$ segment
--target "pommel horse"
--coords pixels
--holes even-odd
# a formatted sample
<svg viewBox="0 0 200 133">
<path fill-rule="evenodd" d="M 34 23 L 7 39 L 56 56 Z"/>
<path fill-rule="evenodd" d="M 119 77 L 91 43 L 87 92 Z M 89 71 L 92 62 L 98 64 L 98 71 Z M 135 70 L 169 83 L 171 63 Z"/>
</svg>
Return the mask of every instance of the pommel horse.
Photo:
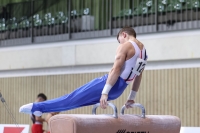
<svg viewBox="0 0 200 133">
<path fill-rule="evenodd" d="M 141 115 L 129 114 L 124 114 L 124 112 L 126 108 L 125 106 L 122 107 L 119 116 L 117 110 L 117 109 L 115 105 L 111 103 L 107 104 L 114 110 L 114 114 L 110 115 L 106 114 L 104 115 L 96 115 L 96 109 L 101 105 L 98 103 L 93 106 L 92 113 L 92 115 L 87 114 L 61 114 L 53 116 L 49 121 L 49 125 L 50 133 L 179 133 L 180 131 L 181 126 L 181 122 L 179 118 L 175 116 L 167 115 L 145 115 L 145 110 L 144 106 L 138 103 L 136 103 L 132 104 L 132 107 L 139 107 L 142 111 Z"/>
</svg>

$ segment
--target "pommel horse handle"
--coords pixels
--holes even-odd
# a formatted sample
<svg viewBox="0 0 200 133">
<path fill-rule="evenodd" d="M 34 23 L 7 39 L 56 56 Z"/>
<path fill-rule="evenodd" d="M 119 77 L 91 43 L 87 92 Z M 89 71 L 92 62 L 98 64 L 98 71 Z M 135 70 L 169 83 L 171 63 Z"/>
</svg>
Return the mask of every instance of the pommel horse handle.
<svg viewBox="0 0 200 133">
<path fill-rule="evenodd" d="M 135 103 L 130 106 L 132 107 L 139 107 L 141 109 L 142 113 L 141 117 L 144 118 L 145 118 L 145 109 L 143 105 L 138 103 Z M 121 115 L 124 115 L 124 111 L 126 108 L 125 104 L 121 109 Z"/>
<path fill-rule="evenodd" d="M 109 102 L 108 105 L 108 106 L 112 107 L 112 108 L 114 111 L 113 117 L 115 118 L 119 118 L 118 117 L 117 111 L 118 113 L 117 108 L 113 103 Z M 101 103 L 98 103 L 94 105 L 92 110 L 92 114 L 95 115 L 96 115 L 96 110 L 98 106 L 99 108 L 100 104 Z"/>
</svg>

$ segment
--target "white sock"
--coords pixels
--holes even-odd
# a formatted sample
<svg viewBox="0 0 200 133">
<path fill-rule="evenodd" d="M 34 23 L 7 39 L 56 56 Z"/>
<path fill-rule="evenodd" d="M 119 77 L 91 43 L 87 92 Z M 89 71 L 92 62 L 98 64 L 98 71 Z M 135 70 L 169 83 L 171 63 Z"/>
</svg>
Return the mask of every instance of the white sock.
<svg viewBox="0 0 200 133">
<path fill-rule="evenodd" d="M 35 116 L 39 116 L 38 117 L 42 115 L 42 112 L 40 111 L 36 111 L 33 113 Z"/>
<path fill-rule="evenodd" d="M 32 111 L 33 103 L 29 103 L 29 104 L 24 105 L 20 107 L 19 112 L 23 113 L 32 114 L 31 109 Z"/>
</svg>

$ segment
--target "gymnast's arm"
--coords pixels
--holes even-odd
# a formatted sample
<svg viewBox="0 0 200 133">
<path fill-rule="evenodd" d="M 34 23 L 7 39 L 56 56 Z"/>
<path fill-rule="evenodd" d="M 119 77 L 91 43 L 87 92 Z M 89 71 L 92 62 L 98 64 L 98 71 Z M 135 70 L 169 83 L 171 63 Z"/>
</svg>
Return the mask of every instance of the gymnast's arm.
<svg viewBox="0 0 200 133">
<path fill-rule="evenodd" d="M 133 82 L 132 89 L 133 91 L 138 92 L 142 78 L 142 72 L 138 77 L 137 75 Z"/>
<path fill-rule="evenodd" d="M 122 47 L 122 45 L 118 47 L 115 61 L 113 66 L 110 72 L 109 73 L 108 78 L 106 82 L 106 86 L 105 84 L 104 88 L 102 92 L 102 95 L 100 100 L 100 104 L 101 108 L 105 109 L 107 105 L 107 101 L 108 95 L 109 92 L 112 87 L 116 82 L 119 76 L 120 76 L 121 70 L 125 62 L 127 53 L 127 49 L 126 47 Z"/>
<path fill-rule="evenodd" d="M 126 103 L 125 104 L 126 108 L 131 108 L 131 104 L 135 103 L 134 99 L 135 99 L 137 91 L 138 92 L 142 78 L 142 76 L 143 70 L 139 76 L 136 76 L 136 77 L 133 82 L 132 89 L 128 97 L 128 99 Z"/>
<path fill-rule="evenodd" d="M 115 61 L 113 66 L 110 72 L 109 73 L 108 78 L 106 84 L 108 84 L 112 86 L 114 86 L 114 85 L 116 82 L 119 76 L 120 76 L 121 70 L 125 62 L 126 57 L 126 53 L 125 50 L 124 50 L 121 48 L 120 48 L 118 53 L 117 53 Z"/>
</svg>

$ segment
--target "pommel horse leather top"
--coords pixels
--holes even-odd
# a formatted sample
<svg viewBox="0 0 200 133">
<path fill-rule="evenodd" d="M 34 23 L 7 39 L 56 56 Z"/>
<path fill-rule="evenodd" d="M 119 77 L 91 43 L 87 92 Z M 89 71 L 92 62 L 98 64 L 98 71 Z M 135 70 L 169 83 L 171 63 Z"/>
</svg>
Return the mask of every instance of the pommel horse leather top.
<svg viewBox="0 0 200 133">
<path fill-rule="evenodd" d="M 180 131 L 181 126 L 181 122 L 179 118 L 175 116 L 167 115 L 146 115 L 145 117 L 145 109 L 141 104 L 137 103 L 133 104 L 132 107 L 137 107 L 141 108 L 142 112 L 142 115 L 124 114 L 125 106 L 122 107 L 120 116 L 117 113 L 117 109 L 115 105 L 111 103 L 108 104 L 113 108 L 115 114 L 111 115 L 96 115 L 96 111 L 97 107 L 101 104 L 98 103 L 93 106 L 92 115 L 76 114 L 62 114 L 54 116 L 49 120 L 49 128 L 51 133 L 179 133 Z"/>
</svg>

